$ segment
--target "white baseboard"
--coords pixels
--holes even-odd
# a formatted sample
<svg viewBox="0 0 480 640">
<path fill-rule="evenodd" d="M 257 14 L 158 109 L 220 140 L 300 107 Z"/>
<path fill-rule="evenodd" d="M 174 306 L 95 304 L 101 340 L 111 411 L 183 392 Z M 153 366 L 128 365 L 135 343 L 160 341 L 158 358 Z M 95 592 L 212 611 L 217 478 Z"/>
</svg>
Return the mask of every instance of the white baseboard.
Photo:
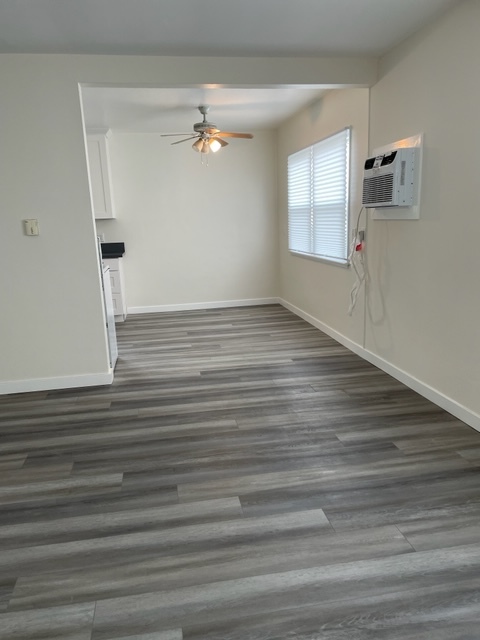
<svg viewBox="0 0 480 640">
<path fill-rule="evenodd" d="M 279 299 L 280 304 L 328 335 L 367 361 L 376 366 L 432 402 L 480 432 L 480 416 L 463 405 L 399 368 L 341 334 L 308 313 L 283 299 Z"/>
<path fill-rule="evenodd" d="M 280 302 L 279 298 L 272 297 L 270 298 L 263 298 L 235 300 L 217 301 L 210 302 L 188 303 L 148 306 L 128 307 L 128 314 L 136 314 L 159 313 L 183 311 L 200 310 L 235 307 L 277 304 Z"/>
<path fill-rule="evenodd" d="M 113 370 L 107 373 L 97 374 L 89 374 L 59 377 L 31 379 L 14 381 L 0 382 L 0 395 L 52 390 L 93 386 L 100 386 L 112 384 L 113 380 Z"/>
</svg>

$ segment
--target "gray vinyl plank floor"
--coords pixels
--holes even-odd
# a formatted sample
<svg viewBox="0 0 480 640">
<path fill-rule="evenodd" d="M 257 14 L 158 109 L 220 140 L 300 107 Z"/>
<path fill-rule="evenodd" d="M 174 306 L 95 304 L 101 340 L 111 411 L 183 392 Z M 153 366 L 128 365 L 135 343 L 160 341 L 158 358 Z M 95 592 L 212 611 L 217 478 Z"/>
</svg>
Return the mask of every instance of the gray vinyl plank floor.
<svg viewBox="0 0 480 640">
<path fill-rule="evenodd" d="M 461 640 L 480 640 L 480 434 L 354 354 L 277 304 L 266 306 L 132 316 L 117 327 L 120 354 L 113 385 L 0 397 L 0 640 Z"/>
</svg>

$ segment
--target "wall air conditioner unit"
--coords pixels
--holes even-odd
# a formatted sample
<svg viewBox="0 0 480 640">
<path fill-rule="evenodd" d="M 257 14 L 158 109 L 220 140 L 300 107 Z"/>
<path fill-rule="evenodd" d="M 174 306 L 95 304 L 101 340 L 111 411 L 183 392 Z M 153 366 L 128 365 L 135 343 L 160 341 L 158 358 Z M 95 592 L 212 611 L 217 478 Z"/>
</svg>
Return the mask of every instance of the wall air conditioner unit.
<svg viewBox="0 0 480 640">
<path fill-rule="evenodd" d="M 366 208 L 409 207 L 414 206 L 415 182 L 415 174 L 417 155 L 417 148 L 398 148 L 383 154 L 367 159 L 364 166 L 364 171 L 362 205 Z"/>
</svg>

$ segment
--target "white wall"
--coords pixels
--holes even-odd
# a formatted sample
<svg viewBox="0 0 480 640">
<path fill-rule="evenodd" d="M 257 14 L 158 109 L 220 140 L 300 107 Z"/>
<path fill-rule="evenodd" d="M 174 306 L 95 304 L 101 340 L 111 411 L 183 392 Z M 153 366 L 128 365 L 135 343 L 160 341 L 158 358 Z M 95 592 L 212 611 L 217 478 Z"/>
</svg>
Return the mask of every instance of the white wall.
<svg viewBox="0 0 480 640">
<path fill-rule="evenodd" d="M 370 91 L 370 150 L 424 132 L 422 195 L 419 221 L 375 221 L 369 215 L 367 233 L 367 253 L 370 279 L 364 325 L 362 304 L 351 321 L 345 315 L 351 276 L 347 271 L 290 256 L 287 251 L 285 189 L 282 189 L 281 250 L 281 295 L 352 348 L 478 429 L 480 425 L 480 294 L 478 260 L 478 242 L 480 231 L 478 179 L 480 138 L 478 63 L 480 59 L 480 1 L 463 1 L 383 58 L 380 65 L 379 80 Z M 354 101 L 355 91 L 329 93 L 319 113 L 308 111 L 296 116 L 280 136 L 280 166 L 285 174 L 286 154 L 294 149 L 290 141 L 299 136 L 298 148 L 349 123 L 362 132 L 361 154 L 365 157 L 365 110 Z M 356 181 L 361 178 L 359 161 Z"/>
<path fill-rule="evenodd" d="M 1 81 L 0 114 L 1 147 L 0 160 L 0 258 L 2 266 L 0 273 L 1 310 L 0 319 L 0 393 L 61 386 L 74 380 L 80 386 L 86 376 L 90 382 L 101 380 L 95 375 L 108 373 L 108 360 L 93 217 L 91 211 L 78 90 L 77 84 L 55 73 L 55 65 L 43 64 L 32 56 L 0 56 L 0 77 Z M 38 218 L 40 231 L 39 237 L 26 237 L 21 223 L 24 218 Z"/>
<path fill-rule="evenodd" d="M 354 282 L 352 270 L 343 266 L 329 264 L 290 254 L 288 247 L 287 188 L 287 159 L 289 154 L 320 140 L 348 126 L 352 126 L 351 183 L 351 227 L 354 227 L 361 204 L 361 169 L 368 150 L 368 89 L 350 89 L 333 91 L 326 94 L 323 99 L 298 113 L 280 128 L 278 145 L 279 151 L 280 219 L 280 233 L 281 297 L 290 304 L 306 313 L 328 327 L 359 344 L 363 342 L 363 301 L 361 295 L 353 315 L 348 316 L 349 294 Z"/>
<path fill-rule="evenodd" d="M 231 140 L 228 147 L 208 156 L 208 166 L 201 163 L 201 156 L 193 151 L 190 143 L 171 147 L 170 140 L 151 134 L 113 132 L 109 139 L 113 187 L 118 219 L 97 222 L 98 231 L 104 232 L 106 241 L 125 241 L 127 253 L 123 259 L 127 305 L 130 311 L 145 311 L 170 306 L 271 298 L 278 296 L 278 221 L 276 207 L 276 149 L 274 132 L 255 132 L 253 140 Z"/>
<path fill-rule="evenodd" d="M 480 89 L 478 65 L 480 60 L 480 1 L 474 0 L 461 3 L 434 24 L 417 34 L 382 60 L 379 81 L 371 91 L 371 148 L 421 132 L 425 133 L 425 144 L 420 221 L 373 221 L 369 228 L 369 253 L 372 282 L 369 299 L 372 318 L 367 325 L 367 348 L 474 413 L 480 414 L 480 295 L 478 259 L 478 241 L 480 237 L 479 195 L 477 174 L 479 169 L 480 128 L 478 124 L 480 104 Z"/>
<path fill-rule="evenodd" d="M 0 256 L 2 267 L 0 271 L 1 312 L 0 317 L 0 393 L 98 382 L 109 371 L 95 239 L 88 184 L 78 90 L 79 83 L 157 86 L 192 86 L 211 84 L 253 87 L 281 84 L 359 84 L 367 87 L 376 77 L 376 63 L 373 59 L 325 58 L 312 59 L 216 58 L 0 54 L 0 128 L 1 142 L 0 165 Z M 23 237 L 21 220 L 30 217 L 39 218 L 42 236 L 36 238 Z"/>
</svg>

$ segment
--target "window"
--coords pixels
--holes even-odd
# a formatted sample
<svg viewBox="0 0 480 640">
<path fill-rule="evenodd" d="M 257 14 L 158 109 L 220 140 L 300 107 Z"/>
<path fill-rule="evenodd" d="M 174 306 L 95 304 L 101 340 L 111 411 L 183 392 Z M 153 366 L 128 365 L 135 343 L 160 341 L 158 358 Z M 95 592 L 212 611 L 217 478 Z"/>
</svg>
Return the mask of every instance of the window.
<svg viewBox="0 0 480 640">
<path fill-rule="evenodd" d="M 312 256 L 339 263 L 346 263 L 348 256 L 349 180 L 350 128 L 346 129 L 288 157 L 288 226 L 289 250 L 296 253 Z"/>
</svg>

